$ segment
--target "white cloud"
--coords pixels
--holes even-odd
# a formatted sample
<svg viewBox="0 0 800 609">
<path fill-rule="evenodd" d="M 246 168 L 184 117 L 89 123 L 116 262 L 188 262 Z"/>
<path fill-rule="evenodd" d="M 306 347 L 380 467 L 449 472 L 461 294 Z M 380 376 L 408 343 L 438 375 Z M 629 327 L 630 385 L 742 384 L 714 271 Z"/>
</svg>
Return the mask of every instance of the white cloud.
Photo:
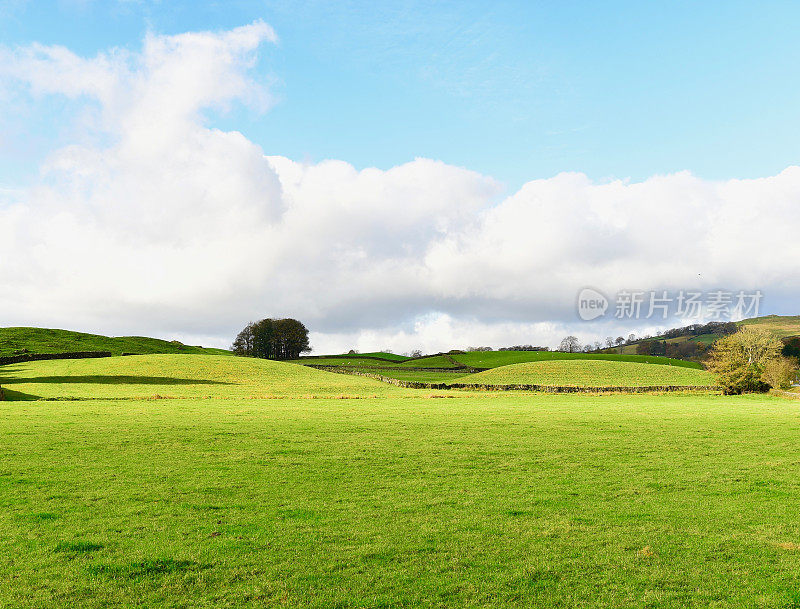
<svg viewBox="0 0 800 609">
<path fill-rule="evenodd" d="M 562 334 L 576 330 L 584 340 L 623 332 L 625 325 L 577 326 L 573 308 L 576 292 L 588 284 L 610 293 L 625 288 L 759 288 L 779 306 L 800 294 L 800 218 L 800 167 L 760 180 L 705 181 L 686 172 L 635 182 L 596 183 L 576 172 L 534 181 L 503 199 L 501 186 L 490 177 L 434 160 L 417 159 L 385 171 L 372 168 L 359 171 L 341 160 L 310 165 L 267 154 L 240 132 L 216 130 L 203 112 L 242 103 L 264 110 L 271 103 L 268 89 L 251 76 L 259 45 L 277 40 L 272 28 L 260 22 L 226 32 L 146 37 L 141 52 L 113 49 L 92 58 L 80 57 L 65 48 L 36 45 L 0 52 L 0 77 L 16 94 L 68 96 L 84 107 L 79 143 L 53 151 L 42 168 L 42 178 L 23 193 L 0 197 L 0 313 L 5 324 L 53 325 L 117 333 L 147 333 L 227 344 L 240 326 L 256 316 L 293 315 L 308 322 L 319 350 L 391 348 L 436 350 L 473 344 L 556 343 Z"/>
</svg>

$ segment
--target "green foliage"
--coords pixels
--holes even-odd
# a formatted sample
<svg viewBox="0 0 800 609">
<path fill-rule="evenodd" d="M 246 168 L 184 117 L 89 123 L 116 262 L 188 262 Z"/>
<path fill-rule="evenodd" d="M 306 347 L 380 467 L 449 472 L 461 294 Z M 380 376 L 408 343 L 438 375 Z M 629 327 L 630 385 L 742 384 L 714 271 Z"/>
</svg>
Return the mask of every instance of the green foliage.
<svg viewBox="0 0 800 609">
<path fill-rule="evenodd" d="M 762 381 L 766 383 L 771 387 L 775 389 L 787 390 L 791 388 L 793 382 L 797 376 L 798 368 L 796 360 L 784 357 L 780 357 L 771 360 L 766 363 L 761 378 Z"/>
<path fill-rule="evenodd" d="M 705 371 L 684 367 L 620 361 L 584 360 L 573 359 L 530 362 L 499 367 L 462 378 L 457 382 L 485 384 L 537 384 L 555 386 L 603 387 L 608 386 L 642 387 L 647 386 L 716 386 L 715 375 Z"/>
<path fill-rule="evenodd" d="M 14 355 L 16 351 L 27 351 L 31 353 L 59 353 L 85 351 L 109 351 L 116 356 L 124 353 L 147 354 L 165 353 L 230 355 L 230 351 L 185 345 L 177 341 L 169 341 L 144 337 L 112 337 L 55 329 L 23 327 L 0 328 L 0 356 Z"/>
<path fill-rule="evenodd" d="M 762 378 L 768 362 L 781 358 L 783 343 L 767 329 L 759 326 L 744 326 L 736 333 L 721 339 L 715 343 L 709 358 L 709 369 L 718 374 L 719 383 L 725 394 L 731 395 L 745 392 L 762 391 L 769 387 Z"/>
<path fill-rule="evenodd" d="M 298 358 L 301 353 L 310 351 L 308 332 L 307 328 L 299 321 L 291 318 L 281 319 L 268 319 L 249 323 L 237 336 L 232 346 L 232 350 L 236 355 L 278 360 L 290 360 Z"/>
</svg>

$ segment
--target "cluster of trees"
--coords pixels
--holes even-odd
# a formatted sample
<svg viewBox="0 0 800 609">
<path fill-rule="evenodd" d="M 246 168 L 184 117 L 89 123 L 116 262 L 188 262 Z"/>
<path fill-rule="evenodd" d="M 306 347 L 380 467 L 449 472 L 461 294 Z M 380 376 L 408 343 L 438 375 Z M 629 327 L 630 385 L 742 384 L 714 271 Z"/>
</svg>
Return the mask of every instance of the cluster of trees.
<svg viewBox="0 0 800 609">
<path fill-rule="evenodd" d="M 800 359 L 800 336 L 796 336 L 783 339 L 784 344 L 782 352 L 785 357 L 792 357 Z"/>
<path fill-rule="evenodd" d="M 600 352 L 630 345 L 636 345 L 636 353 L 642 355 L 659 355 L 683 359 L 689 359 L 701 357 L 706 353 L 707 345 L 693 341 L 671 343 L 664 340 L 652 340 L 652 336 L 648 335 L 639 337 L 632 333 L 626 337 L 620 336 L 615 337 L 609 336 L 603 341 L 596 341 L 591 344 L 581 345 L 579 340 L 574 336 L 565 337 L 560 344 L 558 350 L 564 352 Z M 662 334 L 662 338 L 667 339 L 688 336 L 697 336 L 707 334 L 715 334 L 725 336 L 735 333 L 738 328 L 735 323 L 713 321 L 705 324 L 695 324 L 683 327 L 670 329 Z"/>
<path fill-rule="evenodd" d="M 232 346 L 232 351 L 238 355 L 279 360 L 296 359 L 303 353 L 310 351 L 310 347 L 307 328 L 298 320 L 289 318 L 283 319 L 268 319 L 249 323 L 237 336 Z"/>
<path fill-rule="evenodd" d="M 502 347 L 497 350 L 499 351 L 550 351 L 549 347 L 534 346 L 527 344 L 525 345 L 518 345 L 507 347 Z"/>
<path fill-rule="evenodd" d="M 704 324 L 694 324 L 678 328 L 674 328 L 667 331 L 661 335 L 665 338 L 674 338 L 686 336 L 695 336 L 709 334 L 729 335 L 737 332 L 738 326 L 733 322 L 725 322 L 714 321 Z"/>
<path fill-rule="evenodd" d="M 705 344 L 694 341 L 684 341 L 676 343 L 670 343 L 666 341 L 650 340 L 640 342 L 636 346 L 636 353 L 640 355 L 657 355 L 683 359 L 697 358 L 703 356 L 707 348 Z"/>
<path fill-rule="evenodd" d="M 597 341 L 593 342 L 595 343 L 582 345 L 577 337 L 571 335 L 563 338 L 557 350 L 563 352 L 574 352 L 572 353 L 582 352 L 586 353 L 603 351 L 609 349 L 613 349 L 630 344 L 642 339 L 637 338 L 635 334 L 630 334 L 627 339 L 621 336 L 616 338 L 610 337 L 606 337 L 605 342 Z M 549 350 L 546 348 L 536 348 L 533 350 Z"/>
<path fill-rule="evenodd" d="M 528 344 L 523 345 L 517 345 L 506 347 L 501 347 L 496 350 L 500 351 L 550 351 L 549 347 L 535 346 Z M 488 352 L 495 350 L 491 347 L 468 347 L 466 351 L 469 352 Z"/>
<path fill-rule="evenodd" d="M 708 365 L 709 369 L 718 374 L 720 384 L 727 395 L 749 392 L 762 391 L 769 388 L 784 389 L 789 388 L 797 375 L 797 360 L 785 357 L 783 353 L 784 344 L 767 330 L 756 326 L 745 326 L 734 334 L 729 335 L 715 342 L 710 354 Z"/>
</svg>

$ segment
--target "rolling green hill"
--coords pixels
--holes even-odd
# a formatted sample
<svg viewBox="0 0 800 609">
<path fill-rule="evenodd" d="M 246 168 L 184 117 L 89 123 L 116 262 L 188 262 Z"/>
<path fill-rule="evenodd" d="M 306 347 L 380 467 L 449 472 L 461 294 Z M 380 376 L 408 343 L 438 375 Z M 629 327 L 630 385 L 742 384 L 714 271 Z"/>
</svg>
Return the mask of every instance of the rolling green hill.
<svg viewBox="0 0 800 609">
<path fill-rule="evenodd" d="M 305 357 L 290 361 L 294 363 L 308 365 L 337 366 L 355 368 L 415 368 L 419 367 L 436 368 L 456 368 L 460 366 L 442 355 L 436 355 L 419 358 L 405 358 L 392 360 L 382 359 L 374 359 L 365 354 L 343 356 L 327 356 Z"/>
<path fill-rule="evenodd" d="M 120 355 L 124 353 L 141 354 L 151 354 L 166 353 L 232 355 L 228 350 L 185 345 L 179 342 L 143 337 L 109 337 L 65 330 L 27 327 L 0 327 L 0 356 L 13 355 L 15 351 L 26 350 L 32 353 L 59 353 L 85 351 L 109 351 L 114 355 Z"/>
<path fill-rule="evenodd" d="M 767 316 L 747 319 L 737 323 L 741 326 L 758 326 L 767 329 L 779 338 L 783 338 L 800 335 L 800 316 L 787 316 L 769 315 Z"/>
<path fill-rule="evenodd" d="M 767 329 L 778 338 L 782 339 L 794 336 L 800 336 L 800 316 L 786 316 L 770 315 L 761 317 L 750 318 L 735 323 L 740 327 L 747 326 L 757 326 Z M 670 338 L 658 336 L 646 340 L 649 341 L 662 341 L 670 344 L 693 343 L 698 343 L 707 347 L 725 335 L 714 333 L 689 336 L 681 336 Z M 636 354 L 638 344 L 645 341 L 636 341 L 638 342 L 616 348 L 620 354 Z"/>
<path fill-rule="evenodd" d="M 343 396 L 358 397 L 403 395 L 409 391 L 366 378 L 332 373 L 287 363 L 259 359 L 209 355 L 193 355 L 158 354 L 92 359 L 37 361 L 0 366 L 0 382 L 8 399 L 68 399 L 229 398 L 243 399 L 285 397 L 330 397 Z"/>
<path fill-rule="evenodd" d="M 580 353 L 567 353 L 547 351 L 493 351 L 491 352 L 471 352 L 452 356 L 455 360 L 468 366 L 476 368 L 493 368 L 526 362 L 561 360 L 602 360 L 624 362 L 659 364 L 689 368 L 702 368 L 699 363 L 657 356 Z"/>
<path fill-rule="evenodd" d="M 325 360 L 345 360 L 376 359 L 385 360 L 389 362 L 402 362 L 411 359 L 407 356 L 386 352 L 369 352 L 367 353 L 356 353 L 324 355 L 312 355 L 302 356 L 293 362 L 298 363 L 317 363 L 313 360 L 327 359 Z"/>
<path fill-rule="evenodd" d="M 499 385 L 514 384 L 533 384 L 554 386 L 607 387 L 614 386 L 635 387 L 658 386 L 712 386 L 716 384 L 714 375 L 709 372 L 687 367 L 625 361 L 617 361 L 582 359 L 562 359 L 514 364 L 499 367 L 458 379 L 458 383 L 470 383 Z"/>
</svg>

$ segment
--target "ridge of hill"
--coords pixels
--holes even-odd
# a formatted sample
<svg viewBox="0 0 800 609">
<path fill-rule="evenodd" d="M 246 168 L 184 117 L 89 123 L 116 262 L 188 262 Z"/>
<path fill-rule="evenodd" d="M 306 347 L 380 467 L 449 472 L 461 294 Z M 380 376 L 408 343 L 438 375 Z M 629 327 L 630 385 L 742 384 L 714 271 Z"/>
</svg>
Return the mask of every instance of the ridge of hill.
<svg viewBox="0 0 800 609">
<path fill-rule="evenodd" d="M 177 341 L 168 341 L 154 338 L 133 336 L 114 337 L 57 329 L 26 327 L 0 327 L 0 356 L 8 356 L 26 352 L 35 354 L 98 351 L 110 351 L 112 355 L 133 354 L 187 354 L 232 355 L 228 350 L 185 345 Z"/>
</svg>

